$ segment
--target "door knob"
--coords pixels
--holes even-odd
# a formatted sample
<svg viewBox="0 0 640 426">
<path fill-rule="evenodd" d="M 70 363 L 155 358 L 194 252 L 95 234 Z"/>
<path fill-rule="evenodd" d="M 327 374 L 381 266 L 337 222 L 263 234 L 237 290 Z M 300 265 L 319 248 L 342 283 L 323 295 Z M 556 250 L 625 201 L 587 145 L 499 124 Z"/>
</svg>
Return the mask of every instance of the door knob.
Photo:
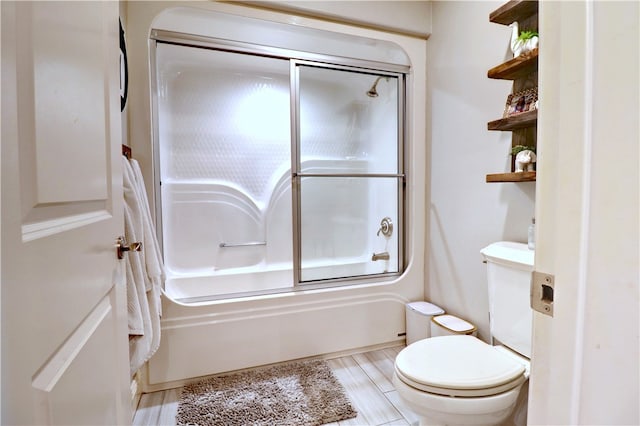
<svg viewBox="0 0 640 426">
<path fill-rule="evenodd" d="M 120 236 L 117 240 L 116 245 L 117 251 L 117 255 L 118 259 L 123 259 L 125 252 L 131 251 L 140 252 L 142 249 L 142 242 L 135 242 L 128 245 L 124 236 Z"/>
</svg>

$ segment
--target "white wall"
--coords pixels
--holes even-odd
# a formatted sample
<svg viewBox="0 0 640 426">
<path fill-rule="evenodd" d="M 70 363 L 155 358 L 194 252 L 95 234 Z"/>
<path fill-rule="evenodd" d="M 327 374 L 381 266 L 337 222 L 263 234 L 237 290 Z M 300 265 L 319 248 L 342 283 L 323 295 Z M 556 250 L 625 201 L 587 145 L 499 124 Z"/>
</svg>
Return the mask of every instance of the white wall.
<svg viewBox="0 0 640 426">
<path fill-rule="evenodd" d="M 482 338 L 488 338 L 488 306 L 485 268 L 478 250 L 493 242 L 506 240 L 526 242 L 528 226 L 534 213 L 535 183 L 485 183 L 485 174 L 509 171 L 510 132 L 487 132 L 487 122 L 501 117 L 512 82 L 487 79 L 487 70 L 506 60 L 510 31 L 508 27 L 488 22 L 489 14 L 503 2 L 478 2 L 432 2 L 433 32 L 427 43 L 428 124 L 427 183 L 427 205 L 426 294 L 429 299 L 451 313 L 461 316 L 477 325 Z"/>
<path fill-rule="evenodd" d="M 419 1 L 415 0 L 407 1 L 396 0 L 390 1 L 364 1 L 360 0 L 354 1 L 284 1 L 278 0 L 256 1 L 240 0 L 235 3 L 247 4 L 317 17 L 352 24 L 382 29 L 427 39 L 431 31 L 431 9 L 428 1 Z"/>
</svg>

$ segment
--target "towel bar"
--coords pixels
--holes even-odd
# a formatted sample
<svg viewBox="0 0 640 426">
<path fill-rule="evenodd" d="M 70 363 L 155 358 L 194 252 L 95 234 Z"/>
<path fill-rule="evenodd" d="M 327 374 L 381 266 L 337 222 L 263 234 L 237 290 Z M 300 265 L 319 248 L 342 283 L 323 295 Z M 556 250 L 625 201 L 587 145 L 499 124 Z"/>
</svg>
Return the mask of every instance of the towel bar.
<svg viewBox="0 0 640 426">
<path fill-rule="evenodd" d="M 235 247 L 252 246 L 256 246 L 265 245 L 268 243 L 265 241 L 254 241 L 256 242 L 236 243 L 227 243 L 223 242 L 219 244 L 219 247 L 224 248 Z"/>
</svg>

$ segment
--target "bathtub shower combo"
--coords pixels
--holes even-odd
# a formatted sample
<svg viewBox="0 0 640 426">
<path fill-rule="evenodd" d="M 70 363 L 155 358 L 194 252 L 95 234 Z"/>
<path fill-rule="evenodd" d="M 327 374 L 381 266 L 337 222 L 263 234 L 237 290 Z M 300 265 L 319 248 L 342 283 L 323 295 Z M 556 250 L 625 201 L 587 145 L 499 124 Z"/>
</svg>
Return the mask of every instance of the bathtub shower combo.
<svg viewBox="0 0 640 426">
<path fill-rule="evenodd" d="M 153 29 L 151 47 L 157 220 L 167 273 L 165 292 L 172 300 L 189 303 L 323 287 L 358 284 L 398 276 L 404 270 L 405 134 L 405 89 L 408 66 L 363 57 L 362 53 L 351 58 L 301 47 L 283 48 Z M 326 47 L 332 40 L 324 38 L 325 49 L 340 52 L 344 48 Z M 358 45 L 349 48 L 358 52 Z"/>
<path fill-rule="evenodd" d="M 150 91 L 130 98 L 130 124 L 133 137 L 144 139 L 151 124 L 156 222 L 168 276 L 162 297 L 161 346 L 148 362 L 143 387 L 145 392 L 180 386 L 192 378 L 307 357 L 394 345 L 404 341 L 406 302 L 424 298 L 424 224 L 426 148 L 425 42 L 413 37 L 310 20 L 292 25 L 291 17 L 222 2 L 129 2 L 128 9 L 130 62 L 136 70 L 147 69 L 148 86 L 132 84 L 133 90 Z"/>
</svg>

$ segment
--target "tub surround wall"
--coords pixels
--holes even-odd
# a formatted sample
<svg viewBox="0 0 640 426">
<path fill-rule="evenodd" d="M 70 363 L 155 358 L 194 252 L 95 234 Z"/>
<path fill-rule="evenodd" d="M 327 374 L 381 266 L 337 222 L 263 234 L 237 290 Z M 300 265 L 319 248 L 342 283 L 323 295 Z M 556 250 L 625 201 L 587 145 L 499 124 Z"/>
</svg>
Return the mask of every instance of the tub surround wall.
<svg viewBox="0 0 640 426">
<path fill-rule="evenodd" d="M 287 23 L 393 42 L 402 47 L 408 54 L 412 68 L 408 78 L 409 114 L 407 121 L 408 149 L 407 214 L 407 270 L 402 276 L 390 282 L 231 300 L 194 306 L 181 305 L 165 297 L 163 301 L 162 344 L 149 364 L 144 385 L 145 391 L 165 387 L 193 377 L 303 357 L 356 350 L 360 348 L 396 343 L 403 340 L 404 325 L 404 306 L 406 302 L 424 298 L 424 215 L 425 123 L 426 41 L 417 38 L 272 12 L 223 3 L 195 2 L 128 2 L 126 11 L 130 73 L 129 136 L 136 157 L 141 162 L 148 191 L 152 195 L 152 145 L 150 136 L 151 122 L 150 111 L 148 38 L 154 17 L 167 8 L 186 6 Z M 190 32 L 198 32 L 195 25 Z"/>
<path fill-rule="evenodd" d="M 433 32 L 428 41 L 428 126 L 431 130 L 428 137 L 427 184 L 429 189 L 427 209 L 428 220 L 426 270 L 427 277 L 426 292 L 427 298 L 449 312 L 472 322 L 478 326 L 480 338 L 489 338 L 486 268 L 478 251 L 492 242 L 504 240 L 526 242 L 528 226 L 534 213 L 535 183 L 503 184 L 485 184 L 485 174 L 508 169 L 511 134 L 507 132 L 487 132 L 487 123 L 501 114 L 512 85 L 509 81 L 491 80 L 486 77 L 487 70 L 504 61 L 509 53 L 510 28 L 493 25 L 488 20 L 489 13 L 499 7 L 503 2 L 432 2 Z"/>
</svg>

